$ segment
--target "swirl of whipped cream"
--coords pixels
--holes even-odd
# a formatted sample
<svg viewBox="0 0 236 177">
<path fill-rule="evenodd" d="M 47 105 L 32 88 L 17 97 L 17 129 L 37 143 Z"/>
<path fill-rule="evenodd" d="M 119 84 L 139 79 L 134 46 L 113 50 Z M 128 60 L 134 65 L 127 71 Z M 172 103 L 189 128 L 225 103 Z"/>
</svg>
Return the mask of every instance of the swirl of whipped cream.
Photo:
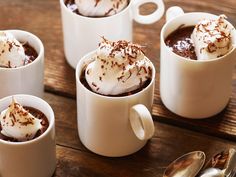
<svg viewBox="0 0 236 177">
<path fill-rule="evenodd" d="M 115 14 L 121 11 L 126 7 L 128 6 L 129 0 L 75 0 L 75 4 L 77 5 L 78 10 L 81 15 L 93 17 L 97 17 L 110 16 Z"/>
<path fill-rule="evenodd" d="M 213 59 L 218 58 L 228 53 L 232 48 L 232 33 L 231 35 L 232 30 L 225 19 L 227 17 L 224 15 L 220 15 L 219 18 L 215 19 L 216 20 L 209 19 L 205 19 L 200 21 L 195 27 L 191 37 L 193 41 L 195 48 L 196 55 L 198 60 L 202 60 Z"/>
<path fill-rule="evenodd" d="M 87 65 L 85 72 L 85 77 L 87 82 L 93 91 L 100 94 L 105 95 L 117 95 L 133 91 L 143 86 L 146 81 L 152 77 L 152 65 L 150 60 L 146 58 L 139 45 L 129 42 L 122 40 L 116 42 L 112 42 L 107 40 L 103 38 L 103 41 L 100 43 L 92 62 Z"/>
<path fill-rule="evenodd" d="M 0 31 L 0 67 L 13 68 L 17 67 L 24 66 L 26 61 L 28 60 L 28 58 L 25 54 L 25 51 L 22 45 L 10 32 L 4 31 Z"/>
<path fill-rule="evenodd" d="M 42 129 L 41 120 L 36 118 L 26 110 L 18 103 L 13 99 L 11 104 L 6 110 L 2 111 L 0 117 L 0 121 L 2 129 L 1 133 L 6 136 L 12 138 L 13 138 L 19 141 L 25 141 L 30 140 L 34 138 L 38 130 Z"/>
</svg>

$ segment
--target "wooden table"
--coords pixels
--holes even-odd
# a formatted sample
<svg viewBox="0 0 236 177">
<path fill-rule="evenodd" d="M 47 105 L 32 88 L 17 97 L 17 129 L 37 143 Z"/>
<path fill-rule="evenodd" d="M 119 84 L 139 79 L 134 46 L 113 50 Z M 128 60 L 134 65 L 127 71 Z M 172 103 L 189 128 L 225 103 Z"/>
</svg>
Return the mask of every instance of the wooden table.
<svg viewBox="0 0 236 177">
<path fill-rule="evenodd" d="M 225 110 L 221 113 L 211 118 L 203 120 L 191 120 L 185 119 L 173 114 L 164 107 L 160 99 L 159 88 L 159 64 L 160 46 L 159 39 L 160 31 L 164 23 L 164 18 L 155 24 L 146 26 L 134 23 L 134 41 L 148 46 L 146 53 L 149 58 L 154 62 L 157 70 L 157 75 L 155 95 L 153 110 L 153 117 L 155 121 L 155 135 L 142 150 L 130 156 L 119 158 L 108 158 L 96 155 L 87 150 L 81 143 L 78 137 L 76 122 L 75 77 L 74 70 L 66 63 L 64 55 L 59 0 L 14 0 L 8 1 L 4 0 L 0 0 L 0 29 L 22 29 L 33 33 L 41 38 L 45 46 L 46 55 L 45 70 L 45 100 L 53 107 L 56 117 L 57 167 L 54 176 L 57 177 L 120 177 L 161 177 L 166 166 L 173 160 L 184 153 L 195 150 L 202 150 L 209 156 L 225 148 L 236 147 L 236 75 L 234 75 L 233 90 L 230 102 Z M 189 1 L 171 0 L 165 0 L 166 8 L 175 5 L 181 6 L 186 12 L 195 11 L 205 11 L 216 14 L 226 14 L 234 26 L 236 26 L 236 4 L 235 0 L 207 0 L 203 1 L 193 0 Z M 142 8 L 142 12 L 145 13 L 154 7 L 151 5 L 147 5 Z"/>
</svg>

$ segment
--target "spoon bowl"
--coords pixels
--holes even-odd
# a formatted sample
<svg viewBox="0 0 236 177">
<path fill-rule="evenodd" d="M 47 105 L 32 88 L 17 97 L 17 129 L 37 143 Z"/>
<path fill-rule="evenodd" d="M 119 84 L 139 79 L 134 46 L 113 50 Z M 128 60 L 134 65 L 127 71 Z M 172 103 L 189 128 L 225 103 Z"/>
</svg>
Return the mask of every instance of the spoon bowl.
<svg viewBox="0 0 236 177">
<path fill-rule="evenodd" d="M 236 167 L 236 153 L 235 149 L 231 148 L 232 149 L 228 149 L 216 154 L 207 162 L 205 166 L 200 172 L 198 176 L 201 177 L 232 177 L 235 175 Z"/>
<path fill-rule="evenodd" d="M 206 159 L 204 152 L 200 151 L 195 151 L 193 152 L 192 152 L 185 154 L 174 161 L 167 167 L 164 173 L 163 177 L 195 177 L 199 172 L 203 166 L 205 162 L 205 157 Z"/>
<path fill-rule="evenodd" d="M 224 177 L 224 172 L 222 170 L 215 168 L 209 168 L 203 172 L 205 173 L 200 176 L 201 177 Z"/>
</svg>

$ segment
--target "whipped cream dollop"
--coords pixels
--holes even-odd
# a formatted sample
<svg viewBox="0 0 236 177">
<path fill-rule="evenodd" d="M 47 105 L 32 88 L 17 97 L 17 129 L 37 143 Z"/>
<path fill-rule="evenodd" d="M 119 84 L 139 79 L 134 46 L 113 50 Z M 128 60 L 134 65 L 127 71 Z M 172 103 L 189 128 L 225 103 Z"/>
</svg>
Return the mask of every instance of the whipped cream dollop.
<svg viewBox="0 0 236 177">
<path fill-rule="evenodd" d="M 27 61 L 29 60 L 27 56 L 25 55 L 25 51 L 23 46 L 10 32 L 4 31 L 0 31 L 0 67 L 13 68 L 17 67 L 24 66 Z"/>
<path fill-rule="evenodd" d="M 13 138 L 19 141 L 25 141 L 30 140 L 34 138 L 38 130 L 42 129 L 41 120 L 36 118 L 30 113 L 26 110 L 18 103 L 13 98 L 12 102 L 6 110 L 2 111 L 0 117 L 0 121 L 2 129 L 1 133 L 6 136 L 12 138 Z"/>
<path fill-rule="evenodd" d="M 225 55 L 226 54 L 232 49 L 232 29 L 225 19 L 226 19 L 226 15 L 220 15 L 219 18 L 215 19 L 216 20 L 210 19 L 205 19 L 200 21 L 195 27 L 191 37 L 193 41 L 195 49 L 195 51 L 198 60 L 205 60 L 218 58 Z"/>
<path fill-rule="evenodd" d="M 128 6 L 129 2 L 129 0 L 75 0 L 75 4 L 77 5 L 78 10 L 81 15 L 93 17 L 97 17 L 110 16 L 115 14 L 121 11 L 126 7 Z"/>
<path fill-rule="evenodd" d="M 85 72 L 85 76 L 86 80 L 90 87 L 93 91 L 105 95 L 117 95 L 133 91 L 137 89 L 142 87 L 147 80 L 152 78 L 152 65 L 150 60 L 146 58 L 140 46 L 136 44 L 122 40 L 116 42 L 112 42 L 107 40 L 103 38 L 103 41 L 100 43 L 92 62 L 87 65 Z"/>
</svg>

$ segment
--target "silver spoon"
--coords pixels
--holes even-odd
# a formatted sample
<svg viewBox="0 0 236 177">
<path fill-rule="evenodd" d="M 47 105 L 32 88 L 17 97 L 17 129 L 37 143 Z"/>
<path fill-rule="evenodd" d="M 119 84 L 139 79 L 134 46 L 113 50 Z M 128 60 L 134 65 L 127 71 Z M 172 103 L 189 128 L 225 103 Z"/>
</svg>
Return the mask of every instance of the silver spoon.
<svg viewBox="0 0 236 177">
<path fill-rule="evenodd" d="M 225 177 L 224 172 L 222 170 L 215 168 L 209 168 L 205 170 L 204 170 L 203 174 L 202 174 L 198 177 Z"/>
<path fill-rule="evenodd" d="M 236 153 L 235 149 L 231 149 L 225 150 L 213 156 L 207 163 L 203 169 L 203 170 L 200 171 L 200 175 L 197 176 L 200 177 L 232 177 L 235 175 L 236 171 Z"/>
<path fill-rule="evenodd" d="M 164 173 L 163 177 L 195 177 L 199 172 L 203 166 L 205 162 L 205 156 L 204 152 L 200 151 L 196 151 L 192 152 L 185 154 L 174 161 L 167 167 Z"/>
</svg>

